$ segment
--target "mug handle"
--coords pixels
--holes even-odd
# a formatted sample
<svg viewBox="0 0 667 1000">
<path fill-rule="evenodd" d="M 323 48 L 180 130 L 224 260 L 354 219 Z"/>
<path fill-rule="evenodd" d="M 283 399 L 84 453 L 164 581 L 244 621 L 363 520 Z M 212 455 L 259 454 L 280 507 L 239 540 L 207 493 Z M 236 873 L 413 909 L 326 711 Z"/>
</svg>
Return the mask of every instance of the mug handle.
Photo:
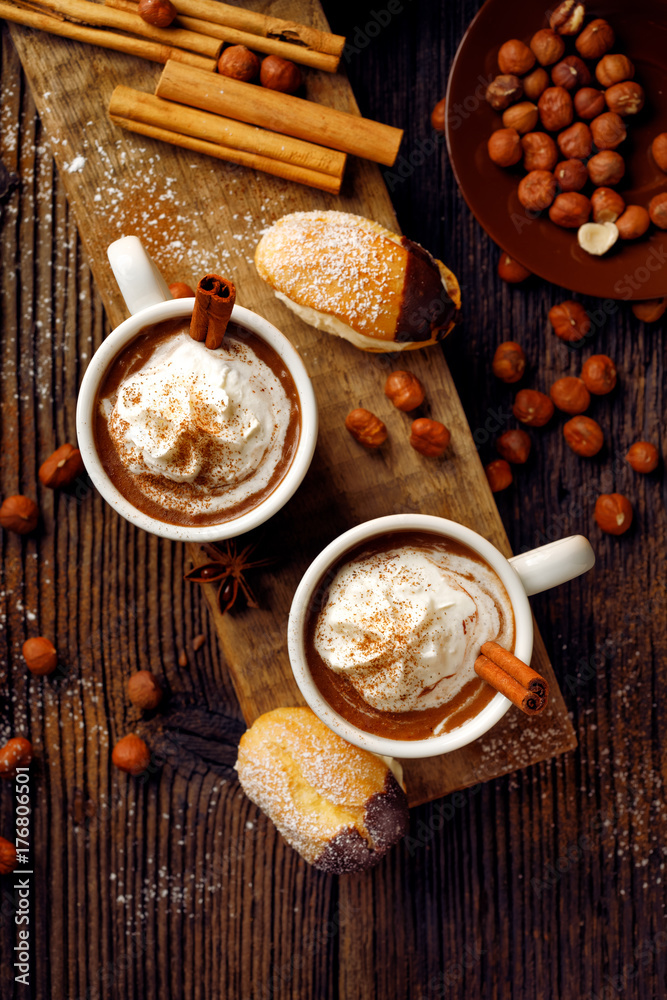
<svg viewBox="0 0 667 1000">
<path fill-rule="evenodd" d="M 595 555 L 588 539 L 581 535 L 575 535 L 558 540 L 509 558 L 510 563 L 519 576 L 528 596 L 537 594 L 571 580 L 591 569 L 595 563 Z"/>
<path fill-rule="evenodd" d="M 173 298 L 168 286 L 154 262 L 137 236 L 126 236 L 109 245 L 107 252 L 111 267 L 130 314 L 133 315 L 148 307 Z"/>
</svg>

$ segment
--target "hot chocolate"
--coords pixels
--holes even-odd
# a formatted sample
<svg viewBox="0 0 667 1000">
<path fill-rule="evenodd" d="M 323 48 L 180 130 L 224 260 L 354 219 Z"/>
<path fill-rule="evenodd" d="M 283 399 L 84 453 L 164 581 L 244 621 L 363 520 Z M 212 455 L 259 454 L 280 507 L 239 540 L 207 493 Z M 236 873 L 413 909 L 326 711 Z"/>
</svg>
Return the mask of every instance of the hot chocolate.
<svg viewBox="0 0 667 1000">
<path fill-rule="evenodd" d="M 429 532 L 397 531 L 363 542 L 337 562 L 317 589 L 318 599 L 310 609 L 306 624 L 306 653 L 313 680 L 325 700 L 348 721 L 369 733 L 393 739 L 419 740 L 456 729 L 483 709 L 497 693 L 475 675 L 474 664 L 482 643 L 493 639 L 509 650 L 514 650 L 515 626 L 511 601 L 501 580 L 486 562 L 464 545 Z"/>
<path fill-rule="evenodd" d="M 235 323 L 229 323 L 222 347 L 212 350 L 189 337 L 189 319 L 177 318 L 144 328 L 113 360 L 99 388 L 95 416 L 95 444 L 104 469 L 122 495 L 139 510 L 159 520 L 178 525 L 203 525 L 227 522 L 255 508 L 274 491 L 288 471 L 297 448 L 301 427 L 298 390 L 282 359 L 262 338 Z"/>
</svg>

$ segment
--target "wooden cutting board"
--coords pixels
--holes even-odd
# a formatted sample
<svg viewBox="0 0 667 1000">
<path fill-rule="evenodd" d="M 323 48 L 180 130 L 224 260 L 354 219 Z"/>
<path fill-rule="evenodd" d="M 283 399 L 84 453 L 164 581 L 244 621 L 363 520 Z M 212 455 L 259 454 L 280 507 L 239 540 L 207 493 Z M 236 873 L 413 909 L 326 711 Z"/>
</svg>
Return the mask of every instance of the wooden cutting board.
<svg viewBox="0 0 667 1000">
<path fill-rule="evenodd" d="M 121 236 L 135 234 L 141 238 L 169 283 L 178 279 L 193 284 L 209 270 L 234 277 L 239 303 L 267 317 L 295 343 L 312 378 L 320 412 L 320 436 L 310 473 L 291 502 L 256 534 L 262 554 L 276 560 L 257 582 L 261 608 L 223 617 L 216 608 L 214 587 L 205 590 L 246 722 L 276 706 L 303 703 L 290 671 L 285 639 L 291 597 L 307 564 L 335 535 L 366 519 L 397 512 L 420 512 L 450 517 L 474 528 L 510 555 L 509 544 L 441 349 L 434 348 L 400 357 L 364 354 L 347 343 L 309 327 L 282 306 L 257 275 L 251 258 L 262 229 L 284 214 L 296 210 L 339 209 L 365 215 L 398 232 L 390 199 L 377 166 L 351 158 L 339 198 L 177 149 L 120 130 L 108 121 L 106 110 L 113 87 L 121 83 L 152 92 L 161 68 L 147 62 L 12 26 L 11 30 L 78 224 L 110 322 L 115 325 L 128 315 L 107 262 L 106 247 Z M 411 804 L 418 804 L 573 749 L 577 741 L 538 630 L 532 665 L 550 680 L 551 705 L 544 715 L 532 721 L 513 708 L 491 732 L 470 746 L 436 759 L 406 762 L 405 770 Z M 386 373 L 405 364 L 425 384 L 431 412 L 451 429 L 453 443 L 444 461 L 425 460 L 407 445 L 408 418 L 393 408 L 382 392 Z M 391 437 L 379 454 L 368 454 L 352 440 L 343 427 L 346 412 L 362 404 L 385 420 Z M 308 98 L 351 112 L 359 111 L 345 76 L 308 71 Z M 318 2 L 287 1 L 244 5 L 327 29 Z M 435 254 L 448 262 L 447 247 L 430 247 Z M 193 562 L 204 561 L 197 547 L 190 546 Z M 463 289 L 464 316 L 466 297 L 476 290 Z"/>
</svg>

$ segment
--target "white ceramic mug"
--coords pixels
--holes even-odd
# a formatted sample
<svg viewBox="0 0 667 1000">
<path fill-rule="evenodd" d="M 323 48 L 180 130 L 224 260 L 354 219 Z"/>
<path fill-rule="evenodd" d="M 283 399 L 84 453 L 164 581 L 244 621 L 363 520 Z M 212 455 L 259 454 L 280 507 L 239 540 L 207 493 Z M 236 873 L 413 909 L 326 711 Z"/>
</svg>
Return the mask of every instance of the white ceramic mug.
<svg viewBox="0 0 667 1000">
<path fill-rule="evenodd" d="M 131 316 L 112 331 L 94 355 L 85 373 L 78 396 L 76 420 L 78 442 L 84 464 L 95 486 L 110 506 L 130 522 L 151 533 L 178 541 L 211 542 L 238 536 L 265 522 L 289 500 L 303 480 L 312 459 L 317 438 L 318 420 L 317 404 L 307 371 L 297 351 L 283 334 L 265 319 L 243 307 L 234 305 L 231 319 L 264 340 L 279 356 L 292 376 L 298 392 L 301 415 L 300 437 L 291 465 L 274 491 L 256 507 L 229 521 L 201 526 L 186 526 L 171 524 L 152 517 L 137 509 L 121 494 L 107 474 L 98 455 L 94 439 L 95 408 L 99 387 L 115 357 L 145 327 L 172 318 L 189 316 L 193 309 L 195 298 L 173 299 L 165 282 L 154 263 L 137 237 L 124 237 L 108 247 L 109 260 Z"/>
<path fill-rule="evenodd" d="M 363 523 L 349 530 L 330 543 L 310 565 L 297 588 L 291 607 L 288 625 L 288 648 L 291 665 L 297 683 L 308 704 L 324 723 L 350 743 L 378 754 L 401 758 L 424 758 L 443 754 L 466 745 L 481 736 L 500 720 L 510 706 L 510 701 L 499 693 L 476 715 L 455 730 L 423 740 L 395 740 L 367 733 L 344 718 L 328 704 L 312 679 L 305 652 L 305 626 L 314 595 L 326 573 L 349 551 L 360 543 L 396 531 L 430 532 L 464 544 L 490 565 L 505 586 L 513 607 L 516 631 L 515 654 L 525 662 L 530 663 L 533 646 L 533 622 L 528 597 L 575 578 L 593 567 L 596 558 L 588 540 L 580 535 L 564 538 L 508 559 L 491 543 L 471 529 L 450 520 L 428 515 L 403 514 L 383 517 Z"/>
</svg>

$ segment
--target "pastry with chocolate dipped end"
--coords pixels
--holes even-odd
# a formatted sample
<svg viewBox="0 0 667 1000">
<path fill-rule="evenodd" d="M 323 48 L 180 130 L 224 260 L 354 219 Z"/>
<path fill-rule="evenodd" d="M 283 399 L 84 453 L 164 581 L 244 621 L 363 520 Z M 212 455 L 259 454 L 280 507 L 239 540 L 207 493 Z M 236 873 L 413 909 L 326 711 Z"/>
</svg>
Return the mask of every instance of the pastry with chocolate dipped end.
<svg viewBox="0 0 667 1000">
<path fill-rule="evenodd" d="M 248 797 L 266 813 L 289 844 L 317 869 L 336 874 L 359 872 L 374 867 L 408 830 L 408 807 L 399 764 L 366 751 L 353 746 L 329 729 L 308 707 L 277 708 L 259 717 L 241 738 L 236 768 L 241 785 Z"/>
<path fill-rule="evenodd" d="M 461 303 L 459 283 L 453 273 L 421 246 L 361 216 L 335 211 L 294 212 L 281 218 L 264 233 L 256 249 L 255 262 L 259 274 L 274 290 L 277 297 L 309 324 L 349 340 L 357 347 L 374 353 L 422 348 L 441 341 L 454 326 Z"/>
</svg>

